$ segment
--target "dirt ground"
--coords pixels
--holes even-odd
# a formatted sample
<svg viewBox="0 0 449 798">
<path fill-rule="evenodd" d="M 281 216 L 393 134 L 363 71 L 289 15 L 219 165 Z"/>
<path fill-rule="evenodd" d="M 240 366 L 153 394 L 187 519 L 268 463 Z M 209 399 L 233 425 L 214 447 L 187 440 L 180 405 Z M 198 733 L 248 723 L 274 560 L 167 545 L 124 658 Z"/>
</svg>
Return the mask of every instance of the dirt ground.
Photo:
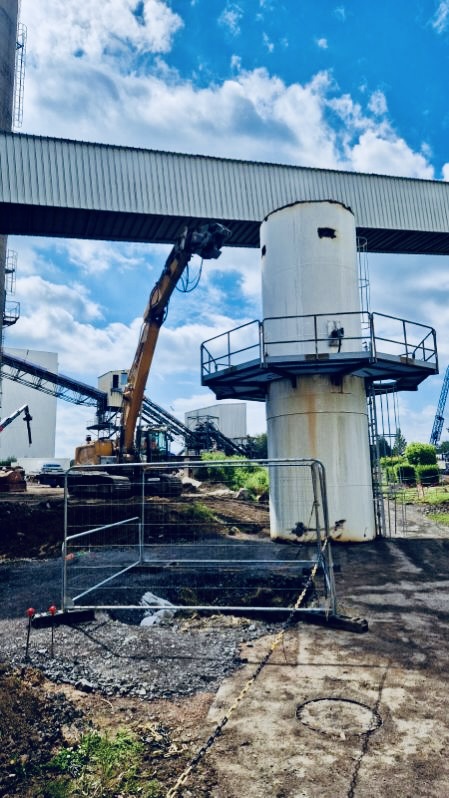
<svg viewBox="0 0 449 798">
<path fill-rule="evenodd" d="M 225 618 L 200 618 L 179 622 L 177 628 L 145 629 L 102 618 L 80 631 L 57 629 L 55 650 L 51 653 L 49 629 L 33 631 L 31 667 L 22 661 L 27 624 L 11 595 L 19 582 L 23 593 L 28 575 L 57 574 L 58 560 L 19 562 L 4 561 L 0 567 L 0 660 L 13 666 L 26 688 L 45 702 L 40 710 L 54 731 L 42 745 L 53 746 L 76 741 L 84 728 L 131 728 L 146 742 L 148 771 L 170 790 L 188 763 L 219 725 L 224 727 L 177 795 L 198 798 L 368 798 L 443 798 L 449 796 L 448 725 L 449 535 L 414 508 L 407 507 L 407 533 L 370 543 L 333 546 L 339 612 L 368 620 L 369 630 L 363 634 L 297 623 L 279 637 L 279 626 Z M 37 788 L 13 775 L 3 780 L 1 796 L 39 796 Z M 78 667 L 75 684 L 63 680 L 69 659 Z M 165 689 L 152 688 L 149 678 L 150 663 L 156 686 L 163 675 Z M 274 645 L 274 651 L 254 682 L 253 676 Z M 102 679 L 108 676 L 115 687 L 108 692 Z M 30 732 L 39 740 L 39 732 L 30 724 Z M 15 756 L 8 748 L 9 763 Z M 248 690 L 236 701 L 247 684 Z"/>
</svg>

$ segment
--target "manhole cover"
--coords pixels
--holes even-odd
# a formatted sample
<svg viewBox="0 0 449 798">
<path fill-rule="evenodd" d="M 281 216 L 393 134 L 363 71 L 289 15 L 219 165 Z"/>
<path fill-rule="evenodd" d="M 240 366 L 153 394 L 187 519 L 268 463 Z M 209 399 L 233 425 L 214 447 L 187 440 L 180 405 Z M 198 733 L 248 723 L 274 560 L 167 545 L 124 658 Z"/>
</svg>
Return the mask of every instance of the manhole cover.
<svg viewBox="0 0 449 798">
<path fill-rule="evenodd" d="M 378 712 L 355 700 L 344 698 L 320 698 L 307 701 L 297 706 L 296 717 L 302 724 L 319 732 L 343 738 L 350 736 L 359 736 L 374 731 L 382 724 L 382 720 Z"/>
</svg>

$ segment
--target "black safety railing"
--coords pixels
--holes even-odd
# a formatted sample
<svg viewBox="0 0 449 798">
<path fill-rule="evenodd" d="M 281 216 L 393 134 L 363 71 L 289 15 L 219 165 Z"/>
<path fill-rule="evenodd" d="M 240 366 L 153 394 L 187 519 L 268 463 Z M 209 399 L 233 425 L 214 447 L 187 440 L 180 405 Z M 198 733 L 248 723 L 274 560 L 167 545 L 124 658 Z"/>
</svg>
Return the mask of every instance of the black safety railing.
<svg viewBox="0 0 449 798">
<path fill-rule="evenodd" d="M 438 366 L 435 330 L 427 325 L 379 313 L 331 311 L 325 314 L 309 314 L 300 316 L 270 317 L 262 321 L 254 320 L 205 341 L 201 347 L 201 362 L 202 376 L 206 378 L 216 373 L 256 360 L 262 363 L 279 355 L 285 356 L 290 346 L 292 356 L 321 357 L 327 353 L 335 358 L 340 355 L 346 358 L 352 354 L 362 355 L 373 362 L 382 355 Z"/>
<path fill-rule="evenodd" d="M 201 366 L 203 374 L 210 374 L 230 367 L 238 362 L 243 362 L 254 359 L 260 359 L 263 349 L 262 340 L 262 331 L 263 327 L 260 321 L 256 320 L 239 326 L 204 342 L 201 347 Z M 209 350 L 208 345 L 215 350 L 214 352 Z"/>
<path fill-rule="evenodd" d="M 372 336 L 374 347 L 374 353 L 385 351 L 379 346 L 379 342 L 396 347 L 402 346 L 402 351 L 395 352 L 398 356 L 403 357 L 409 360 L 416 360 L 437 365 L 436 331 L 429 326 L 408 320 L 392 317 L 379 313 L 369 314 L 371 318 Z M 377 319 L 383 319 L 387 320 L 387 324 L 393 322 L 400 326 L 402 333 L 402 337 L 397 335 L 393 338 L 387 334 L 381 335 L 378 330 L 381 322 L 377 322 Z M 375 321 L 376 320 L 377 328 L 375 332 Z"/>
</svg>

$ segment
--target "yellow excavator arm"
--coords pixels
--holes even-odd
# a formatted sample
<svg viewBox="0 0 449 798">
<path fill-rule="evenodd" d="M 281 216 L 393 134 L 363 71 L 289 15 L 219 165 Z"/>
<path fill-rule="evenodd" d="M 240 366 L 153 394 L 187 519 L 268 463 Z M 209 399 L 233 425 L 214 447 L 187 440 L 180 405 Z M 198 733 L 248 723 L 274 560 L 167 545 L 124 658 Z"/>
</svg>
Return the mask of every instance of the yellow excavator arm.
<svg viewBox="0 0 449 798">
<path fill-rule="evenodd" d="M 230 231 L 219 223 L 210 223 L 193 230 L 185 229 L 168 257 L 163 270 L 150 295 L 144 315 L 140 336 L 133 363 L 129 372 L 127 384 L 123 393 L 119 448 L 119 460 L 123 461 L 136 459 L 135 444 L 135 431 L 142 404 L 146 384 L 152 363 L 160 329 L 165 319 L 170 298 L 193 254 L 197 254 L 204 259 L 214 259 L 220 256 L 221 248 L 230 235 Z"/>
</svg>

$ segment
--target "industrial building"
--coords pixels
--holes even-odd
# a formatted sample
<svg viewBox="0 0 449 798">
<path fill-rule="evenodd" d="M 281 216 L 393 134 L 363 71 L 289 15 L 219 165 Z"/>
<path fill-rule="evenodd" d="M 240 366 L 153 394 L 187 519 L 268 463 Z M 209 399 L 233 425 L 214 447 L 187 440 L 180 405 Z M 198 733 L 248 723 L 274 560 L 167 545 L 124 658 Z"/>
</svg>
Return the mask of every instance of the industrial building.
<svg viewBox="0 0 449 798">
<path fill-rule="evenodd" d="M 55 458 L 56 415 L 57 403 L 56 397 L 15 381 L 3 380 L 3 388 L 2 407 L 0 413 L 2 419 L 22 406 L 27 404 L 32 417 L 31 426 L 32 443 L 29 445 L 26 426 L 20 416 L 0 434 L 0 460 L 24 458 Z M 29 360 L 55 374 L 58 372 L 58 356 L 55 352 L 36 351 L 16 349 L 7 349 L 7 355 Z"/>
<path fill-rule="evenodd" d="M 193 431 L 197 428 L 198 423 L 210 422 L 224 435 L 238 444 L 242 443 L 246 440 L 247 434 L 247 410 L 246 403 L 242 402 L 225 402 L 214 404 L 186 412 L 184 418 L 186 426 Z"/>
</svg>

